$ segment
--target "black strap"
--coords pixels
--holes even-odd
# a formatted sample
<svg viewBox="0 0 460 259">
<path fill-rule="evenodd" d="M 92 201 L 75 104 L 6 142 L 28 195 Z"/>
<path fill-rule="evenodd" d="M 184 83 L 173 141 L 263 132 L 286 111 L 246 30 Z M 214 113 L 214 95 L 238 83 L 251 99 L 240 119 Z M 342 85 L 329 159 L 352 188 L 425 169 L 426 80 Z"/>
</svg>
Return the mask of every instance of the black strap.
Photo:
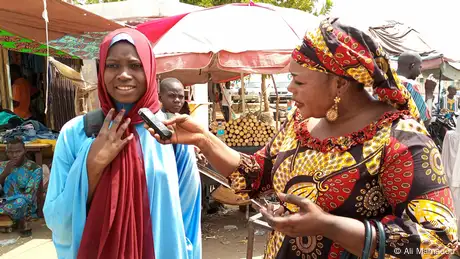
<svg viewBox="0 0 460 259">
<path fill-rule="evenodd" d="M 104 122 L 105 116 L 102 110 L 103 109 L 96 109 L 84 115 L 84 130 L 87 137 L 97 137 L 97 136 L 101 129 Z M 177 144 L 173 144 L 174 153 L 176 154 Z M 171 118 L 172 114 L 165 113 L 167 119 Z"/>
<path fill-rule="evenodd" d="M 96 109 L 96 110 L 89 112 L 88 113 L 84 115 L 84 130 L 87 137 L 96 137 L 100 131 L 104 122 L 105 117 L 103 112 L 102 109 Z"/>
</svg>

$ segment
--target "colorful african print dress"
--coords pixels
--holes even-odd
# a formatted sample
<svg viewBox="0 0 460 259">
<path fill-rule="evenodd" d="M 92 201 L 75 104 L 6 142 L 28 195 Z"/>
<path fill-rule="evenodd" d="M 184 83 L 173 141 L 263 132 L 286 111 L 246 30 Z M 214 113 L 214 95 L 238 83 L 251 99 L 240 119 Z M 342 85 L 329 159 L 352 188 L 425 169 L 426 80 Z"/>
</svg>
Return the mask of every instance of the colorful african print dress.
<svg viewBox="0 0 460 259">
<path fill-rule="evenodd" d="M 266 147 L 252 156 L 243 155 L 239 168 L 229 177 L 235 190 L 244 198 L 253 197 L 272 190 L 297 195 L 312 200 L 325 211 L 335 215 L 359 219 L 378 219 L 384 224 L 386 237 L 386 258 L 437 258 L 453 252 L 457 244 L 457 229 L 452 199 L 441 164 L 441 156 L 425 129 L 404 111 L 387 112 L 376 122 L 359 131 L 344 137 L 332 138 L 321 141 L 312 137 L 297 114 L 291 114 L 280 132 Z M 343 247 L 322 235 L 292 238 L 274 230 L 269 236 L 265 254 L 265 259 L 298 259 L 339 258 Z M 291 204 L 286 204 L 287 209 L 294 212 L 298 209 Z"/>
<path fill-rule="evenodd" d="M 27 216 L 32 216 L 36 215 L 37 207 L 37 199 L 36 195 L 42 178 L 42 168 L 34 162 L 29 160 L 26 160 L 22 167 L 16 168 L 11 173 L 5 180 L 3 188 L 4 193 L 3 197 L 4 199 L 0 204 L 0 215 L 9 215 L 14 220 L 19 220 Z M 7 163 L 7 161 L 3 162 L 0 162 L 0 172 L 3 173 Z"/>
</svg>

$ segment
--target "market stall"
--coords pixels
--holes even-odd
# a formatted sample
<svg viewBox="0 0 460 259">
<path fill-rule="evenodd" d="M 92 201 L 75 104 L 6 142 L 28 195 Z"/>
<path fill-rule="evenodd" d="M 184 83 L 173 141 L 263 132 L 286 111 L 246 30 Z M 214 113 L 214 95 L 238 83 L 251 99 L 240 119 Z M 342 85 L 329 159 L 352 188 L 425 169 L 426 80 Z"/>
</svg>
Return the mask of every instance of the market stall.
<svg viewBox="0 0 460 259">
<path fill-rule="evenodd" d="M 31 110 L 33 120 L 41 123 L 50 129 L 59 130 L 64 123 L 92 107 L 85 102 L 89 97 L 89 92 L 94 91 L 93 86 L 86 84 L 79 73 L 82 65 L 82 59 L 94 59 L 98 57 L 99 45 L 102 39 L 108 33 L 123 26 L 63 1 L 55 0 L 43 1 L 30 1 L 26 4 L 16 1 L 4 2 L 0 8 L 0 71 L 1 104 L 3 109 L 13 111 L 12 90 L 13 83 L 10 77 L 10 66 L 14 64 L 20 67 L 22 77 L 29 82 L 32 87 Z M 72 78 L 73 74 L 77 74 L 77 78 Z M 51 60 L 47 57 L 55 57 Z M 69 73 L 71 69 L 74 73 Z"/>
</svg>

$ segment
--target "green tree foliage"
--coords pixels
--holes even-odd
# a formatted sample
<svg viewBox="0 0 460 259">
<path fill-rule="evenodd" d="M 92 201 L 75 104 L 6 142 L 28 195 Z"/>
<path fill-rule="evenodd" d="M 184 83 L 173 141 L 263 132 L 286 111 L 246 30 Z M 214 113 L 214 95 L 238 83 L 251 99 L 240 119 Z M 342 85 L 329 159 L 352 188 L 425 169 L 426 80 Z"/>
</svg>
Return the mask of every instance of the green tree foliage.
<svg viewBox="0 0 460 259">
<path fill-rule="evenodd" d="M 255 0 L 254 2 L 266 3 L 282 7 L 288 8 L 292 8 L 301 10 L 306 11 L 318 16 L 319 15 L 327 14 L 331 9 L 333 5 L 332 0 L 326 0 L 325 4 L 319 8 L 317 7 L 318 0 Z M 181 2 L 205 7 L 216 6 L 225 4 L 236 3 L 242 3 L 249 2 L 249 0 L 181 0 Z"/>
<path fill-rule="evenodd" d="M 72 0 L 73 3 L 78 5 L 79 4 L 94 4 L 101 3 L 116 2 L 125 1 L 123 0 Z"/>
<path fill-rule="evenodd" d="M 326 14 L 330 11 L 333 6 L 332 0 L 326 0 L 324 5 L 317 7 L 318 0 L 254 0 L 254 2 L 258 2 L 270 4 L 281 7 L 298 9 L 312 13 L 316 16 Z M 233 3 L 246 3 L 251 0 L 180 0 L 181 2 L 189 4 L 196 5 L 204 7 L 208 7 L 221 5 Z M 101 3 L 114 2 L 125 1 L 123 0 L 71 0 L 76 4 L 90 4 Z"/>
</svg>

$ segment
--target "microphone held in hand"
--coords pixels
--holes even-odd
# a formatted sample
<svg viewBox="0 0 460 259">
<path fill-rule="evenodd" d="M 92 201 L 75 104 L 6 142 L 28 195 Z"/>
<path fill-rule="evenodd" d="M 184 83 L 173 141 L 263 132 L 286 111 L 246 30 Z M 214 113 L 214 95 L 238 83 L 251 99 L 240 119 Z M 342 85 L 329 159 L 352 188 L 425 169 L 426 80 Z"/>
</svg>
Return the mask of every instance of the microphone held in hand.
<svg viewBox="0 0 460 259">
<path fill-rule="evenodd" d="M 139 115 L 150 128 L 154 129 L 155 133 L 159 135 L 162 140 L 169 140 L 172 136 L 172 131 L 165 126 L 148 108 L 140 108 L 138 112 Z"/>
</svg>

